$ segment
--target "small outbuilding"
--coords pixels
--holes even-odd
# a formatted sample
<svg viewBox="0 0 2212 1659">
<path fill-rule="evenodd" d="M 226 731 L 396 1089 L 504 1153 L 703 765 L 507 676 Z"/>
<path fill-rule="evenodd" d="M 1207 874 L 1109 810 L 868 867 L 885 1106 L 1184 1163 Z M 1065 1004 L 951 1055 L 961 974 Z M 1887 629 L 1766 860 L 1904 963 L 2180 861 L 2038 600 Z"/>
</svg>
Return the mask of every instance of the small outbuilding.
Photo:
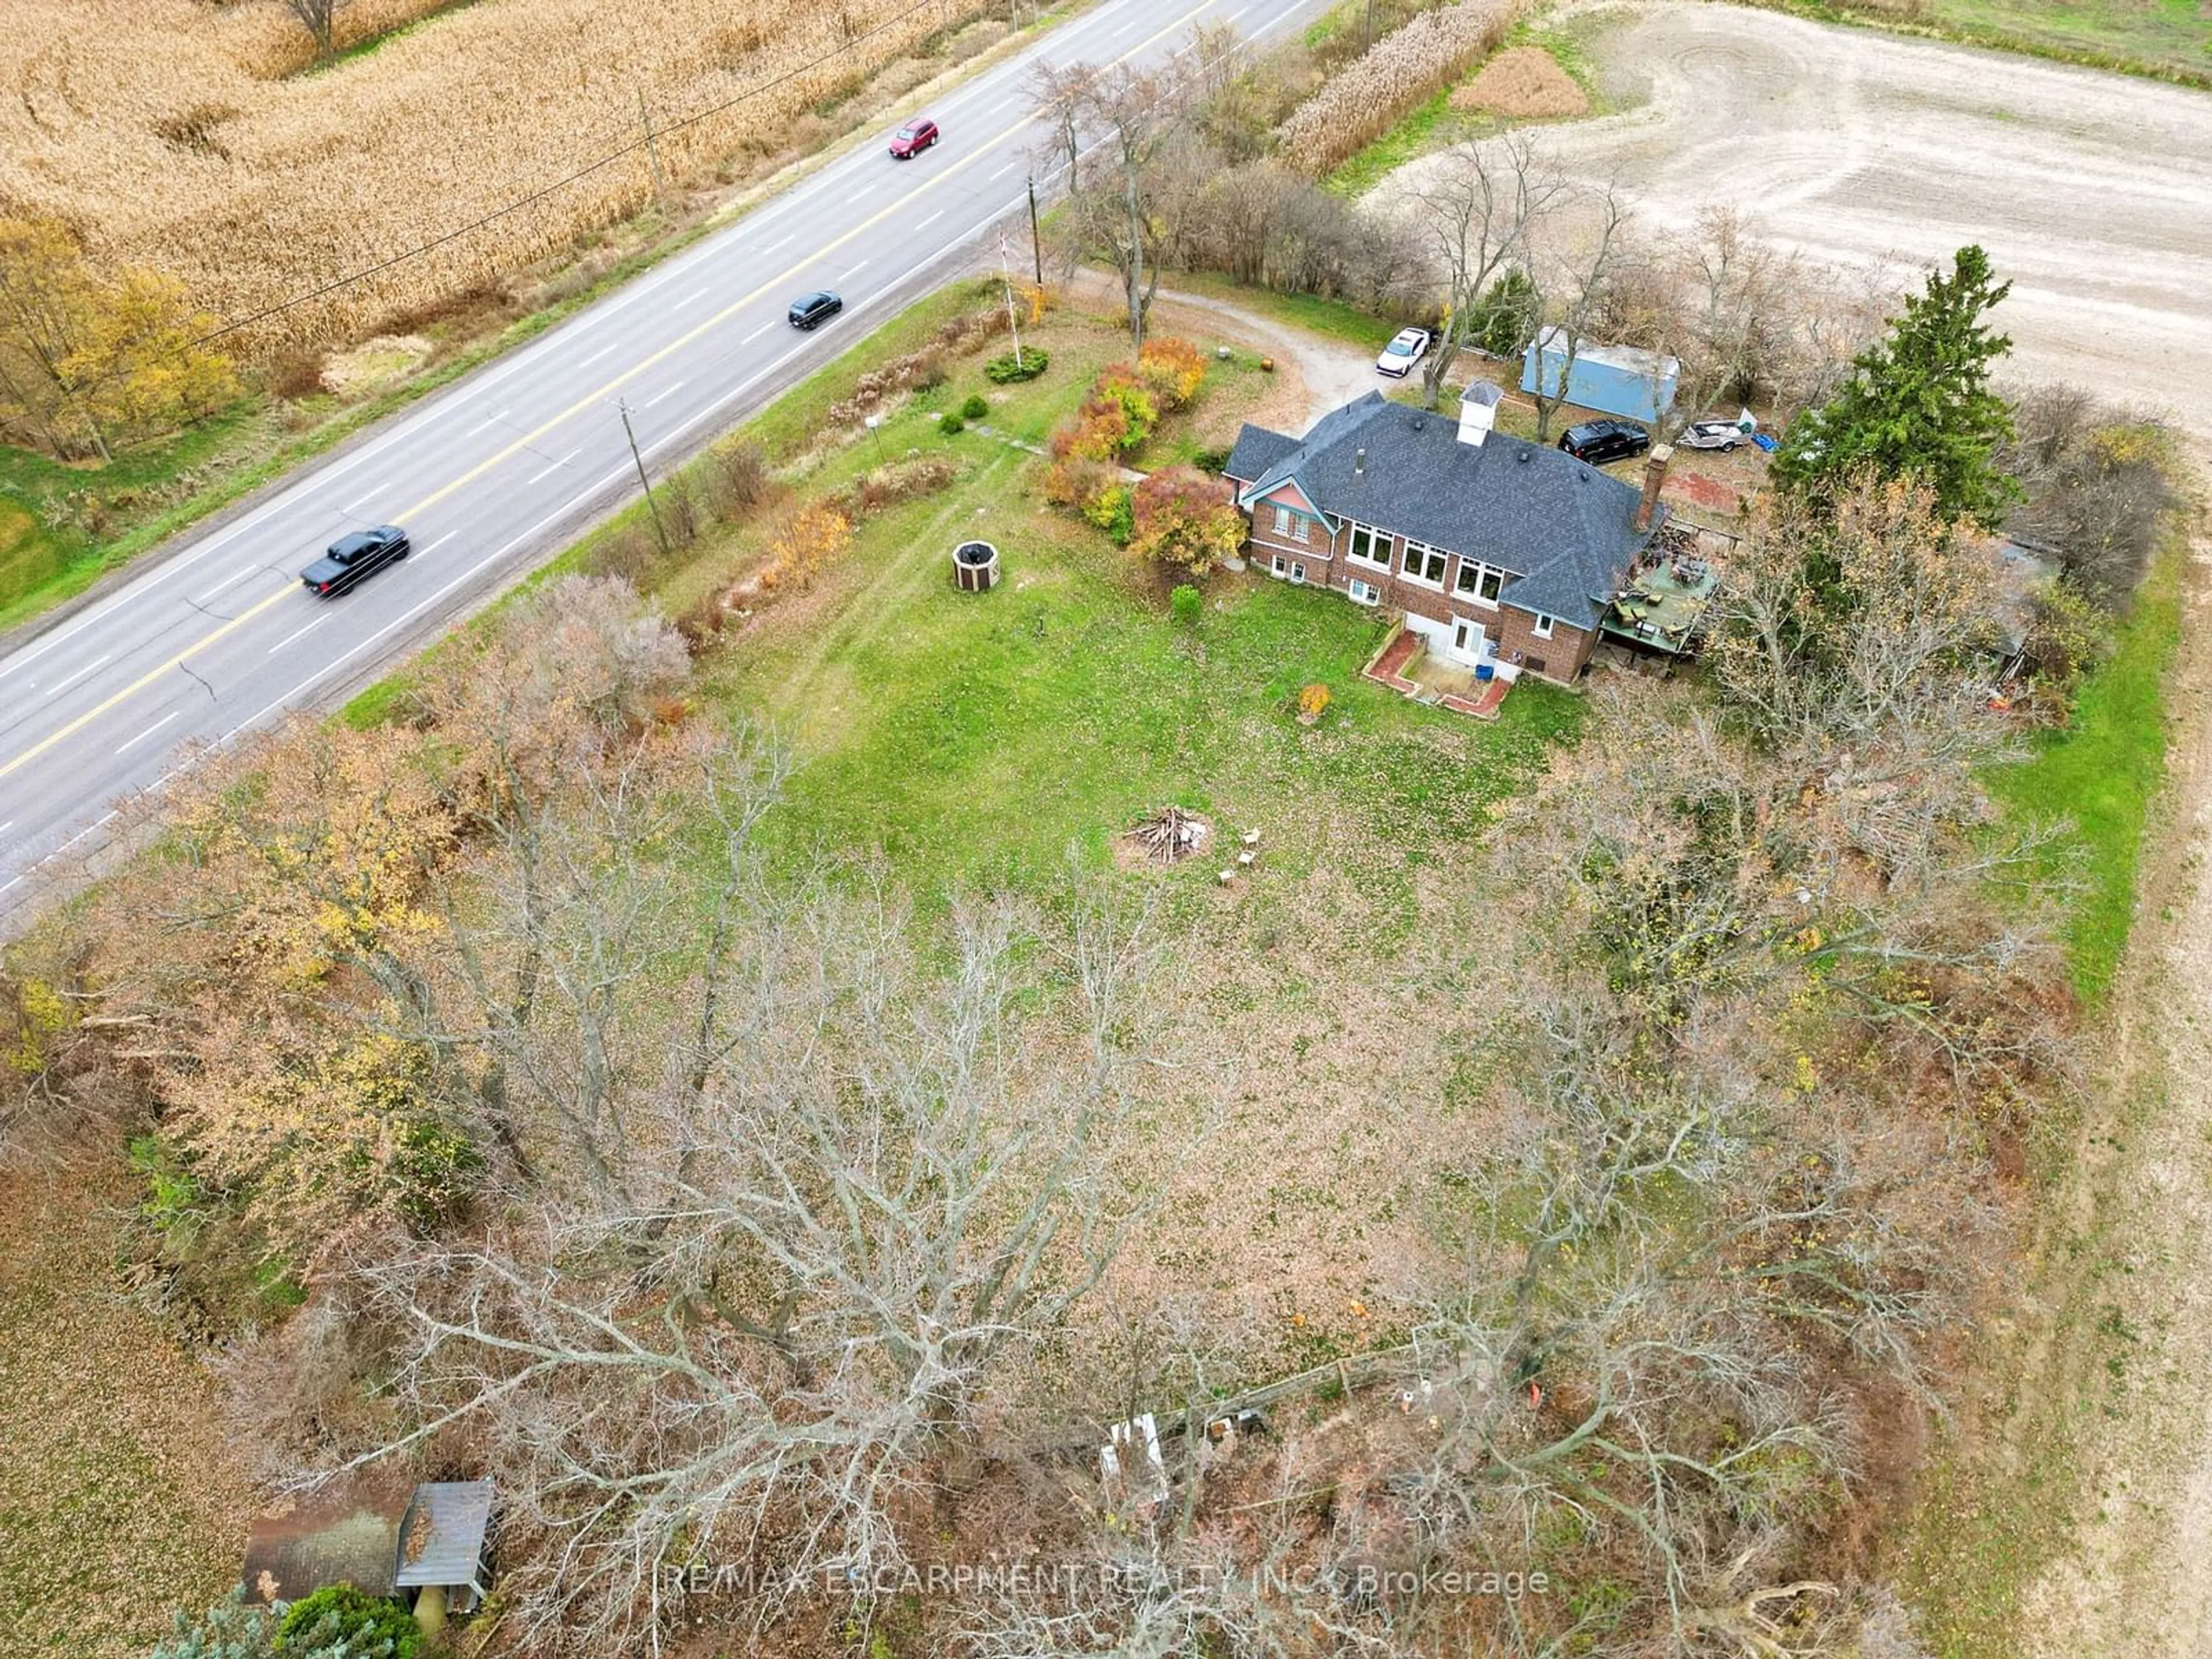
<svg viewBox="0 0 2212 1659">
<path fill-rule="evenodd" d="M 241 1578 L 245 1598 L 252 1604 L 286 1606 L 331 1584 L 349 1584 L 371 1596 L 394 1600 L 437 1617 L 474 1611 L 488 1592 L 494 1509 L 494 1482 L 486 1477 L 472 1481 L 414 1484 L 369 1479 L 343 1480 L 257 1520 L 250 1531 Z"/>
<path fill-rule="evenodd" d="M 1551 396 L 1558 391 L 1565 371 L 1566 403 L 1600 413 L 1650 423 L 1673 405 L 1679 372 L 1679 360 L 1639 349 L 1576 341 L 1569 352 L 1570 337 L 1559 325 L 1547 327 L 1527 349 L 1520 389 L 1532 395 Z"/>
<path fill-rule="evenodd" d="M 438 1591 L 448 1613 L 472 1613 L 481 1603 L 489 1583 L 489 1554 L 494 1485 L 489 1476 L 472 1481 L 418 1485 L 399 1530 L 394 1586 L 403 1598 L 411 1601 L 426 1593 Z"/>
</svg>

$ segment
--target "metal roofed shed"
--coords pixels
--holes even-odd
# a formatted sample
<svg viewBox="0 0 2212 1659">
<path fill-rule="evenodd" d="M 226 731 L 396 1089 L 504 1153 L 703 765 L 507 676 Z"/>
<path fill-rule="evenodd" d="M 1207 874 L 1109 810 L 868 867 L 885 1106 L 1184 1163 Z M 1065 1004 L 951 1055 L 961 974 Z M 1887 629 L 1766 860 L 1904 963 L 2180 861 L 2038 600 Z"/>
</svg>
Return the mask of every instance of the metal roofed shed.
<svg viewBox="0 0 2212 1659">
<path fill-rule="evenodd" d="M 459 1614 L 472 1611 L 479 1605 L 489 1586 L 488 1552 L 495 1491 L 490 1477 L 472 1481 L 424 1484 L 416 1487 L 398 1533 L 397 1568 L 392 1583 L 398 1591 L 443 1589 L 447 1610 Z"/>
<path fill-rule="evenodd" d="M 1571 366 L 1566 364 L 1568 337 L 1559 325 L 1546 328 L 1527 349 L 1520 388 L 1526 393 L 1538 393 L 1540 362 L 1542 395 L 1549 396 L 1559 391 L 1563 365 L 1566 374 L 1565 402 L 1577 406 L 1650 424 L 1673 404 L 1679 372 L 1679 360 L 1639 349 L 1576 341 Z"/>
</svg>

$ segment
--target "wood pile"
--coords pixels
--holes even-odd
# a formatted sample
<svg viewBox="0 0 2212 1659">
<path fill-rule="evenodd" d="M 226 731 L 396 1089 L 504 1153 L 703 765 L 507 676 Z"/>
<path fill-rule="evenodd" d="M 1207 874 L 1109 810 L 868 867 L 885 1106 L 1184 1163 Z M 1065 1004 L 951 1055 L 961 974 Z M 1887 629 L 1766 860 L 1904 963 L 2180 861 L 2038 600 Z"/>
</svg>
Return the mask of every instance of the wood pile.
<svg viewBox="0 0 2212 1659">
<path fill-rule="evenodd" d="M 1142 850 L 1148 860 L 1166 864 L 1176 863 L 1201 849 L 1209 835 L 1209 826 L 1198 816 L 1171 805 L 1143 817 L 1127 833 L 1127 839 Z"/>
</svg>

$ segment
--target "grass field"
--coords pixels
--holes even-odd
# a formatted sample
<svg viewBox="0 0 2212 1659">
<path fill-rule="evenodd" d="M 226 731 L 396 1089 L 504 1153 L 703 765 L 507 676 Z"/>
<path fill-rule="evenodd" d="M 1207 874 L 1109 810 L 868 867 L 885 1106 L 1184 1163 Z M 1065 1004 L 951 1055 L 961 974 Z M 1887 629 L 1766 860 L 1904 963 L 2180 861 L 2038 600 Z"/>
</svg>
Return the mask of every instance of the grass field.
<svg viewBox="0 0 2212 1659">
<path fill-rule="evenodd" d="M 2177 546 L 2157 562 L 2118 635 L 2115 653 L 2081 689 L 2071 724 L 2063 731 L 2038 736 L 2027 763 L 1993 772 L 1990 787 L 2013 811 L 2037 823 L 2066 822 L 2069 830 L 2051 852 L 2049 874 L 2078 879 L 2082 888 L 2066 906 L 2065 944 L 2075 989 L 2092 1002 L 2103 1001 L 2124 951 L 2132 923 L 2143 837 L 2151 804 L 2164 778 L 2166 732 L 2163 684 L 2179 639 L 2183 549 Z"/>
<path fill-rule="evenodd" d="M 1753 0 L 1817 18 L 1869 23 L 2085 64 L 2212 87 L 2212 16 L 2195 0 L 1863 0 L 1863 3 L 1836 3 L 1832 0 Z"/>
</svg>

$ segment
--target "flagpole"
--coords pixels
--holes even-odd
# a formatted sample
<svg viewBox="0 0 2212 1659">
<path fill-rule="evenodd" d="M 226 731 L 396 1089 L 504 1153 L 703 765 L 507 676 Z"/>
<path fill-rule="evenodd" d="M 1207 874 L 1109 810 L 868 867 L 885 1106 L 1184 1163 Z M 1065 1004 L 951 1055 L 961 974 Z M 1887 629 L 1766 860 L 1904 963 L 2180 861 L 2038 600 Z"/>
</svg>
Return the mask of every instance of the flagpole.
<svg viewBox="0 0 2212 1659">
<path fill-rule="evenodd" d="M 1001 227 L 999 234 L 1002 268 L 1002 279 L 1005 284 L 1010 325 L 1013 338 L 1015 363 L 1018 372 L 1024 368 L 1023 356 L 1011 277 L 1010 254 L 1005 229 Z"/>
</svg>

